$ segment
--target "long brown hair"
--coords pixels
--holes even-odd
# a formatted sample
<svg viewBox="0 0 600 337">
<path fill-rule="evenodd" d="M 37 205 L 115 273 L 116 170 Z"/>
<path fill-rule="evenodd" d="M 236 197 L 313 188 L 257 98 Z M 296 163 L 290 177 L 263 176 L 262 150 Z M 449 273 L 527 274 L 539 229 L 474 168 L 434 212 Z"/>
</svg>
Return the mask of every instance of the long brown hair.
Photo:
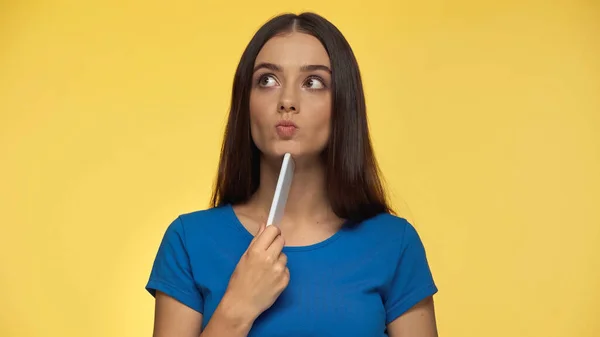
<svg viewBox="0 0 600 337">
<path fill-rule="evenodd" d="M 357 223 L 384 212 L 392 212 L 387 202 L 378 167 L 373 151 L 368 129 L 365 100 L 359 68 L 351 47 L 338 29 L 323 17 L 313 13 L 303 13 L 299 15 L 285 14 L 273 18 L 263 25 L 255 34 L 244 51 L 234 76 L 231 106 L 222 146 L 218 173 L 210 205 L 214 207 L 245 202 L 257 191 L 260 181 L 260 152 L 252 140 L 250 129 L 249 102 L 254 64 L 259 51 L 270 38 L 278 34 L 293 31 L 309 34 L 319 39 L 324 46 L 329 56 L 332 69 L 332 111 L 331 134 L 322 156 L 326 169 L 327 192 L 332 209 L 338 217 L 345 219 L 352 223 Z"/>
</svg>

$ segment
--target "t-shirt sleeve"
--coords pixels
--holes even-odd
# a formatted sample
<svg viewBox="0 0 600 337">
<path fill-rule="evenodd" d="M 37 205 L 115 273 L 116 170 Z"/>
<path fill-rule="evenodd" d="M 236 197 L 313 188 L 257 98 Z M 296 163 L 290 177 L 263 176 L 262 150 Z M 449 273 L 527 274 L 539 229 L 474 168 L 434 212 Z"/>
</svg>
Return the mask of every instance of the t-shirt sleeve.
<svg viewBox="0 0 600 337">
<path fill-rule="evenodd" d="M 386 324 L 390 323 L 422 300 L 437 293 L 438 290 L 434 282 L 430 268 L 427 259 L 425 250 L 422 242 L 414 227 L 406 222 L 405 230 L 400 249 L 400 253 L 394 274 L 388 286 L 384 295 L 384 304 L 386 312 Z"/>
<path fill-rule="evenodd" d="M 172 297 L 183 304 L 203 314 L 204 301 L 201 293 L 196 285 L 193 276 L 189 257 L 185 244 L 185 236 L 184 227 L 180 216 L 173 221 L 167 229 L 163 237 L 157 252 L 146 288 L 146 289 L 152 296 L 156 296 L 156 290 L 160 291 Z"/>
</svg>

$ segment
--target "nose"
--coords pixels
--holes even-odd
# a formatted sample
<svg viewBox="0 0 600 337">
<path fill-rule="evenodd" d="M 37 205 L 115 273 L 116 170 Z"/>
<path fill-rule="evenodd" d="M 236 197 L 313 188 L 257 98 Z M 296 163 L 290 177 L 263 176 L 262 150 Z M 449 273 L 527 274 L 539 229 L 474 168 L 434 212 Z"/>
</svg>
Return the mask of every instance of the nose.
<svg viewBox="0 0 600 337">
<path fill-rule="evenodd" d="M 283 113 L 289 112 L 296 113 L 299 111 L 298 103 L 292 88 L 288 88 L 288 89 L 283 91 L 278 105 L 278 112 Z"/>
<path fill-rule="evenodd" d="M 281 102 L 279 108 L 279 112 L 283 113 L 284 112 L 296 112 L 297 110 L 294 103 L 289 102 Z"/>
</svg>

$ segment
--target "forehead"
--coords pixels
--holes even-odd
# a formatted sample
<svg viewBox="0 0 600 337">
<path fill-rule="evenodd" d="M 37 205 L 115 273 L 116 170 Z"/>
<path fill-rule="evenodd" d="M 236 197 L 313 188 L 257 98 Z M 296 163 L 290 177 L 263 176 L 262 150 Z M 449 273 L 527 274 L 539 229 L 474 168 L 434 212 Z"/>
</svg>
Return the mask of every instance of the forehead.
<svg viewBox="0 0 600 337">
<path fill-rule="evenodd" d="M 318 64 L 330 66 L 330 62 L 329 57 L 324 47 L 316 37 L 308 34 L 296 32 L 278 35 L 267 41 L 257 56 L 255 65 L 263 62 L 274 63 L 282 66 L 297 67 L 309 64 Z"/>
</svg>

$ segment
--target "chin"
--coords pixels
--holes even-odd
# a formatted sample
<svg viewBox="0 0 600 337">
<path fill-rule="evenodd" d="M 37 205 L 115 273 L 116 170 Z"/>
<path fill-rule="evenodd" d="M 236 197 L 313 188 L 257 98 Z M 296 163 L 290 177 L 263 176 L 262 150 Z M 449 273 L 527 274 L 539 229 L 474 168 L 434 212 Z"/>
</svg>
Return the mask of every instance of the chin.
<svg viewBox="0 0 600 337">
<path fill-rule="evenodd" d="M 282 158 L 286 153 L 290 153 L 293 158 L 303 158 L 318 157 L 322 151 L 318 149 L 313 149 L 303 148 L 295 144 L 281 144 L 278 146 L 276 146 L 270 149 L 270 151 L 263 152 L 267 157 L 278 158 Z"/>
<path fill-rule="evenodd" d="M 263 157 L 271 159 L 282 159 L 286 153 L 290 153 L 293 158 L 304 158 L 319 157 L 326 146 L 325 142 L 307 142 L 309 143 L 299 140 L 288 140 L 282 141 L 278 139 L 276 140 L 271 140 L 267 142 L 255 142 L 255 143 Z"/>
<path fill-rule="evenodd" d="M 279 148 L 272 151 L 268 151 L 268 152 L 264 154 L 270 157 L 274 157 L 278 158 L 282 157 L 287 153 L 291 153 L 292 157 L 296 157 L 304 155 L 304 152 L 294 148 Z"/>
</svg>

